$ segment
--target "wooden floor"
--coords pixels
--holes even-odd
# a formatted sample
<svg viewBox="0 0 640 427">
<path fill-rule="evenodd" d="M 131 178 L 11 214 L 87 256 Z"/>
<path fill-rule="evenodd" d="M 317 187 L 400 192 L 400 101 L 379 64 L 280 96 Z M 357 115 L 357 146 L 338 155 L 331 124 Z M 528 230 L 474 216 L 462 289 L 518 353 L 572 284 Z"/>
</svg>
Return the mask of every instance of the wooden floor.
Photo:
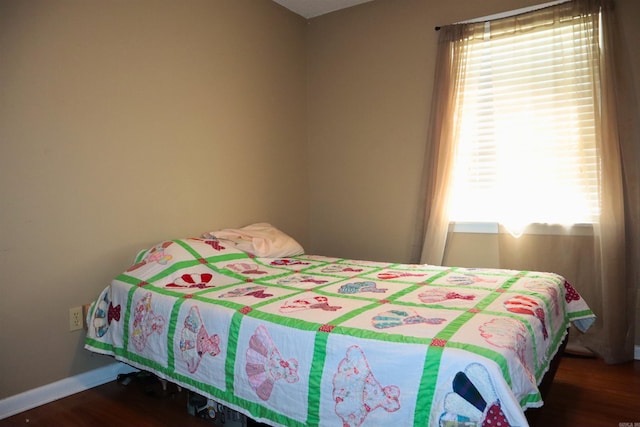
<svg viewBox="0 0 640 427">
<path fill-rule="evenodd" d="M 13 416 L 0 421 L 0 427 L 17 426 L 55 426 L 60 427 L 135 426 L 139 427 L 174 426 L 212 426 L 212 424 L 187 413 L 187 393 L 169 386 L 168 392 L 163 392 L 161 386 L 151 378 L 141 378 L 125 386 L 115 381 Z M 606 365 L 598 359 L 563 357 L 544 407 L 539 411 L 535 426 L 624 427 L 640 427 L 640 361 L 617 365 Z"/>
<path fill-rule="evenodd" d="M 587 358 L 563 357 L 544 405 L 541 409 L 536 420 L 536 426 L 561 426 L 598 427 L 602 426 L 623 427 L 640 427 L 640 360 L 618 365 L 606 365 L 600 360 Z"/>
</svg>

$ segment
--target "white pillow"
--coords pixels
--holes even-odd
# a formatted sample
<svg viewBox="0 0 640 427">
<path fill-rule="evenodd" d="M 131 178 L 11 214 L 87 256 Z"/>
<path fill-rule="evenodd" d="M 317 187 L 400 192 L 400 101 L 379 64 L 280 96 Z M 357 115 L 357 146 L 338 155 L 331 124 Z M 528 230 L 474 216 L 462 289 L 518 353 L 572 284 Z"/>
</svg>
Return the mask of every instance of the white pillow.
<svg viewBox="0 0 640 427">
<path fill-rule="evenodd" d="M 239 249 L 259 257 L 285 257 L 303 254 L 304 250 L 300 244 L 291 237 L 271 225 L 267 223 L 255 223 L 239 229 L 225 229 L 206 233 L 203 237 L 208 238 L 212 237 L 229 242 Z"/>
</svg>

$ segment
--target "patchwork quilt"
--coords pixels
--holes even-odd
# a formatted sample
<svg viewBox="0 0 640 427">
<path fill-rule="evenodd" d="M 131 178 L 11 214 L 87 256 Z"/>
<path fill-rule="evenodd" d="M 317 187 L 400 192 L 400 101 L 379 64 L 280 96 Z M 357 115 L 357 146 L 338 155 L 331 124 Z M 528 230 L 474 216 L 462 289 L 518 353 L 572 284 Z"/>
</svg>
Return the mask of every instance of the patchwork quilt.
<svg viewBox="0 0 640 427">
<path fill-rule="evenodd" d="M 537 386 L 565 336 L 570 321 L 585 330 L 595 317 L 577 291 L 562 277 L 553 273 L 386 263 L 306 255 L 284 258 L 258 258 L 226 244 L 224 240 L 195 238 L 167 241 L 139 254 L 133 266 L 115 278 L 93 304 L 88 314 L 87 350 L 108 355 L 215 400 L 266 424 L 290 426 L 446 426 L 527 425 L 523 409 L 543 405 Z"/>
</svg>

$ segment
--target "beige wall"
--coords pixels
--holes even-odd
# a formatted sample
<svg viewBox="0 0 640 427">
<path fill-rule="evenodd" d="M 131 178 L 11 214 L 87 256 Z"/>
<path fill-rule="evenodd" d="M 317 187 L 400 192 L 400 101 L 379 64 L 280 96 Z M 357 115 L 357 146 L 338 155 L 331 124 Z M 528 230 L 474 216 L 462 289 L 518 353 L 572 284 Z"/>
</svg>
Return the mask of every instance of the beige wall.
<svg viewBox="0 0 640 427">
<path fill-rule="evenodd" d="M 195 236 L 214 228 L 243 225 L 255 221 L 270 221 L 306 244 L 308 219 L 305 104 L 305 20 L 268 0 L 236 1 L 133 1 L 1 0 L 0 9 L 0 399 L 112 362 L 113 358 L 94 356 L 82 349 L 82 332 L 68 332 L 68 308 L 92 301 L 113 276 L 124 270 L 138 251 L 166 238 Z"/>
</svg>

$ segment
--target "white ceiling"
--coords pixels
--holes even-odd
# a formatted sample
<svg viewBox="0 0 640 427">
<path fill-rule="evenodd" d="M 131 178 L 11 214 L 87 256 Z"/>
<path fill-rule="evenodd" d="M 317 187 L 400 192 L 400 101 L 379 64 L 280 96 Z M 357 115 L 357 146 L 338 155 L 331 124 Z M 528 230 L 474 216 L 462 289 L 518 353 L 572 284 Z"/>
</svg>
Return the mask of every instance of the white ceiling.
<svg viewBox="0 0 640 427">
<path fill-rule="evenodd" d="M 272 0 L 307 19 L 321 15 L 341 9 L 346 8 L 373 0 Z"/>
</svg>

